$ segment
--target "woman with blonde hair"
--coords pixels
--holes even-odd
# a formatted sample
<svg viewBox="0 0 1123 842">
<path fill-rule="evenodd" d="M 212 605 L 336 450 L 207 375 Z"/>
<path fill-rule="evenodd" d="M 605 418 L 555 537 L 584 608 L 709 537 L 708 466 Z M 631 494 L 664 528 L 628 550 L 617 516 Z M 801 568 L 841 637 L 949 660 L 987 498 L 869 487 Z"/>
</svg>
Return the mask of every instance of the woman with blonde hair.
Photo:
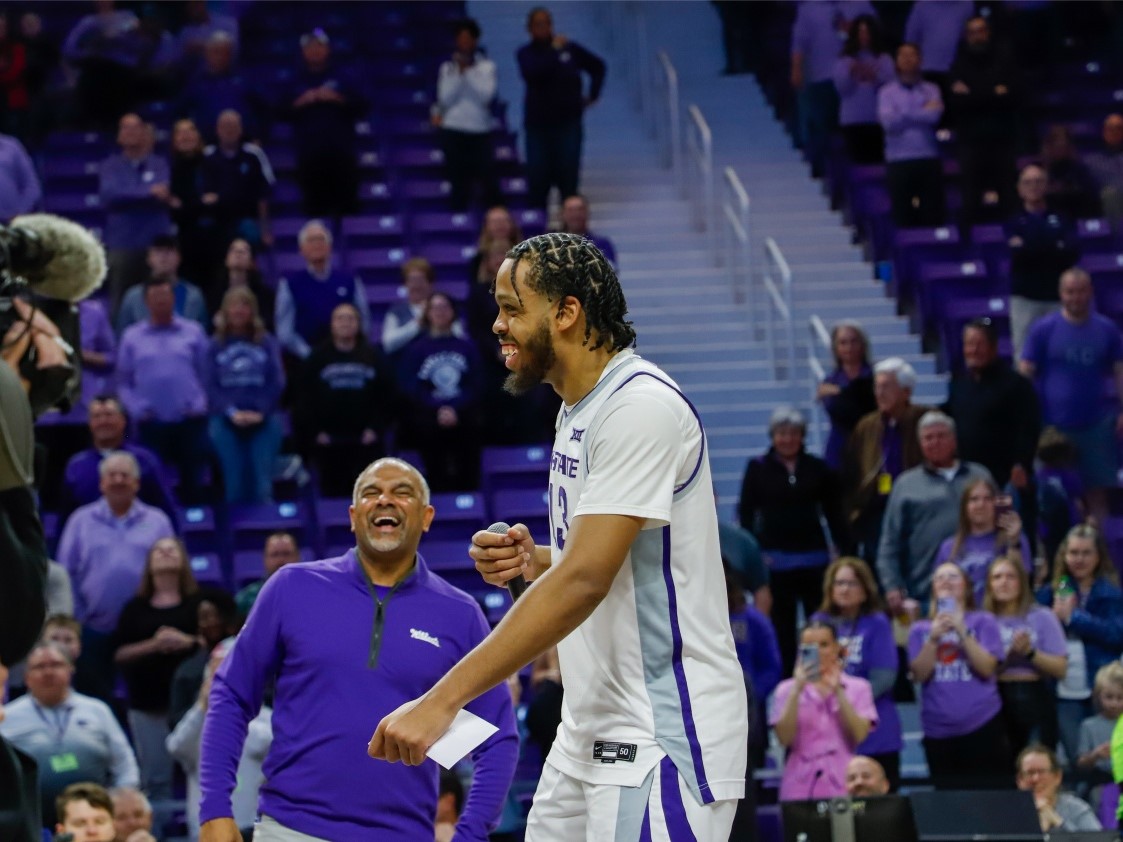
<svg viewBox="0 0 1123 842">
<path fill-rule="evenodd" d="M 278 410 L 284 379 L 279 344 L 265 329 L 254 293 L 246 285 L 228 289 L 214 320 L 215 330 L 208 354 L 208 396 L 211 415 L 209 425 L 211 440 L 222 468 L 227 502 L 268 502 L 272 497 L 273 464 L 280 448 L 282 433 Z"/>
<path fill-rule="evenodd" d="M 997 619 L 1001 631 L 1004 654 L 998 672 L 998 685 L 1002 703 L 1003 720 L 1012 752 L 1018 753 L 1033 740 L 1054 748 L 1058 738 L 1056 701 L 1053 682 L 1064 677 L 1067 665 L 1067 648 L 1063 629 L 1053 612 L 1034 601 L 1028 576 L 1021 562 L 1001 555 L 991 563 L 988 571 L 983 607 Z"/>
<path fill-rule="evenodd" d="M 1082 524 L 1071 528 L 1058 549 L 1052 584 L 1038 589 L 1036 601 L 1051 608 L 1065 630 L 1068 655 L 1067 670 L 1057 686 L 1059 736 L 1069 762 L 1078 757 L 1079 728 L 1082 721 L 1092 714 L 1092 679 L 1101 667 L 1118 658 L 1123 651 L 1123 597 L 1118 584 L 1118 577 L 1101 533 L 1092 525 Z"/>
</svg>

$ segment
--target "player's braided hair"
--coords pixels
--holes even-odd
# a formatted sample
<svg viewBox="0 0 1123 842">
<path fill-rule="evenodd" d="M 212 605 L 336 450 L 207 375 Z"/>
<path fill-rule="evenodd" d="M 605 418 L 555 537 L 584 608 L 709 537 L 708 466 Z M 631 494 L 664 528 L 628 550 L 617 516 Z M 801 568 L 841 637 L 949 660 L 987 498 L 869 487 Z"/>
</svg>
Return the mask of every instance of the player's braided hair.
<svg viewBox="0 0 1123 842">
<path fill-rule="evenodd" d="M 580 302 L 586 314 L 585 344 L 589 343 L 592 331 L 596 331 L 596 339 L 590 350 L 596 350 L 607 343 L 614 352 L 635 344 L 636 334 L 631 322 L 626 320 L 627 306 L 618 278 L 612 266 L 591 240 L 579 235 L 564 233 L 548 233 L 530 238 L 514 246 L 506 256 L 513 261 L 511 276 L 513 288 L 519 263 L 525 259 L 528 267 L 526 278 L 530 287 L 550 300 L 560 302 L 567 296 L 572 296 Z"/>
</svg>

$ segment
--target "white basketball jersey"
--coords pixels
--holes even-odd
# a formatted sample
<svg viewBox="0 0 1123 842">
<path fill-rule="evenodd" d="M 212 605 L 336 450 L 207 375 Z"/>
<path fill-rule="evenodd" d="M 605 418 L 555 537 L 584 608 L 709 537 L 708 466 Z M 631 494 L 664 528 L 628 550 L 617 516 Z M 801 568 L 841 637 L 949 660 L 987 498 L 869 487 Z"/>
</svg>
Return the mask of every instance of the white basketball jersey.
<svg viewBox="0 0 1123 842">
<path fill-rule="evenodd" d="M 570 524 L 578 516 L 612 514 L 646 519 L 605 599 L 585 622 L 558 645 L 564 692 L 562 724 L 548 760 L 563 773 L 590 783 L 638 786 L 664 755 L 670 757 L 701 803 L 743 797 L 746 762 L 748 715 L 744 678 L 732 642 L 713 491 L 704 431 L 693 407 L 663 371 L 626 349 L 611 358 L 595 388 L 573 407 L 561 407 L 551 462 L 549 488 L 552 562 L 560 564 Z"/>
</svg>

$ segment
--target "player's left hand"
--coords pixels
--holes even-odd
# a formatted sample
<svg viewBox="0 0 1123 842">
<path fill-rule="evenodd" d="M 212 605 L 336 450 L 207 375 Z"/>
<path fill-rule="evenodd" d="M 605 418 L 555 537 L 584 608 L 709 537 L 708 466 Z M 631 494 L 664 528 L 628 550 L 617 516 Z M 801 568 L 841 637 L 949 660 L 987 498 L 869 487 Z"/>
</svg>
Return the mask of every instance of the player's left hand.
<svg viewBox="0 0 1123 842">
<path fill-rule="evenodd" d="M 430 699 L 423 697 L 404 704 L 381 720 L 368 746 L 369 757 L 395 763 L 400 761 L 409 766 L 421 765 L 429 749 L 449 728 L 456 714 L 457 710 L 447 711 Z"/>
</svg>

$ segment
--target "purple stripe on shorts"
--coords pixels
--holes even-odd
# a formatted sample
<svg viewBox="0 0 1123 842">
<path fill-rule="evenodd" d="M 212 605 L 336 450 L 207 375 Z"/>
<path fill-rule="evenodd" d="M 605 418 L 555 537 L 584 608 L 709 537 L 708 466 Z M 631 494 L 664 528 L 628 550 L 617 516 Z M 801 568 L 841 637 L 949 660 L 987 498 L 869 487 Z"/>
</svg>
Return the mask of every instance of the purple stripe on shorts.
<svg viewBox="0 0 1123 842">
<path fill-rule="evenodd" d="M 689 748 L 693 767 L 703 803 L 712 803 L 715 799 L 709 787 L 703 761 L 701 749 L 692 713 L 691 701 L 682 659 L 683 641 L 677 611 L 677 595 L 675 589 L 671 564 L 671 542 L 670 525 L 662 529 L 663 545 L 663 572 L 668 595 L 668 609 L 672 639 L 672 662 L 682 711 L 685 734 Z"/>
<path fill-rule="evenodd" d="M 645 809 L 640 836 L 638 842 L 652 842 L 650 819 L 650 804 Z"/>
<path fill-rule="evenodd" d="M 668 832 L 668 838 L 674 842 L 698 842 L 687 818 L 678 779 L 678 771 L 669 757 L 664 756 L 660 763 L 660 785 L 662 809 Z"/>
</svg>

